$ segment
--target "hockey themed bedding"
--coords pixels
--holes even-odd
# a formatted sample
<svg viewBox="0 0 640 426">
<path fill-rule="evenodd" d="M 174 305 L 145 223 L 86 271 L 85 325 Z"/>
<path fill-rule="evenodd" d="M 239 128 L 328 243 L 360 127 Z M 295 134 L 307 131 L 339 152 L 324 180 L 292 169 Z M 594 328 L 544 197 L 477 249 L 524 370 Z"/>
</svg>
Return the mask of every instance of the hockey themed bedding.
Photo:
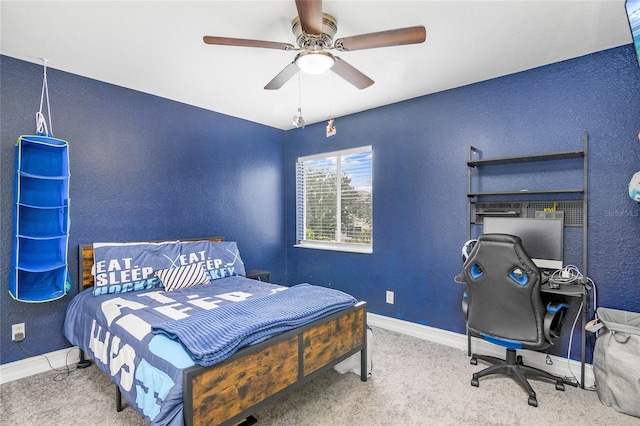
<svg viewBox="0 0 640 426">
<path fill-rule="evenodd" d="M 211 366 L 226 359 L 242 347 L 262 341 L 276 335 L 312 322 L 317 319 L 354 305 L 357 301 L 351 296 L 336 290 L 305 284 L 299 284 L 281 292 L 273 293 L 267 296 L 248 299 L 241 303 L 233 304 L 195 314 L 179 321 L 167 322 L 152 326 L 153 333 L 165 335 L 183 345 L 192 359 L 202 366 Z"/>
<path fill-rule="evenodd" d="M 235 244 L 212 243 L 218 252 L 206 254 L 213 248 L 191 243 L 181 248 L 173 241 L 169 247 L 143 247 L 156 264 L 148 267 L 148 260 L 136 258 L 139 247 L 110 248 L 106 260 L 98 248 L 94 246 L 95 259 L 94 274 L 101 288 L 95 286 L 80 293 L 69 304 L 64 325 L 64 334 L 71 343 L 81 348 L 119 386 L 126 401 L 152 425 L 183 425 L 183 370 L 196 364 L 207 366 L 223 361 L 242 347 L 265 340 L 274 335 L 311 322 L 316 319 L 355 304 L 357 300 L 346 294 L 332 289 L 302 284 L 290 288 L 245 278 L 244 269 Z M 219 257 L 220 251 L 228 252 L 231 258 Z M 166 258 L 171 265 L 167 266 L 160 258 Z M 185 254 L 184 247 L 196 255 Z M 134 279 L 133 285 L 122 278 Z"/>
</svg>

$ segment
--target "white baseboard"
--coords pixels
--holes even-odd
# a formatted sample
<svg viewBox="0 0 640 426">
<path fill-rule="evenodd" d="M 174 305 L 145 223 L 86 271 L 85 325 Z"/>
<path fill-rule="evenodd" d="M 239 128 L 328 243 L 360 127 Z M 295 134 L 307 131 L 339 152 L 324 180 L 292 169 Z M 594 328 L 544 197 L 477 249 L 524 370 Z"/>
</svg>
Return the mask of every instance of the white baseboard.
<svg viewBox="0 0 640 426">
<path fill-rule="evenodd" d="M 466 351 L 467 347 L 467 339 L 466 335 L 380 315 L 368 312 L 367 317 L 369 325 L 393 331 Z M 79 350 L 77 346 L 10 363 L 0 365 L 0 384 L 31 376 L 52 369 L 44 356 L 48 358 L 53 368 L 62 368 L 68 364 L 73 364 L 79 362 Z M 539 352 L 523 350 L 522 352 L 528 364 L 534 367 L 541 368 L 553 374 L 570 377 L 575 376 L 579 379 L 580 371 L 580 362 L 551 355 L 553 365 L 546 365 L 545 360 L 545 354 Z M 480 339 L 472 338 L 472 347 L 482 353 L 488 355 L 503 357 L 505 352 L 501 347 L 491 344 Z M 595 381 L 591 364 L 587 364 L 585 368 L 585 387 L 592 387 Z"/>
<path fill-rule="evenodd" d="M 43 372 L 51 370 L 53 366 L 56 369 L 63 368 L 69 364 L 76 364 L 79 360 L 79 348 L 72 347 L 17 361 L 0 365 L 0 384 L 24 378 Z"/>
<path fill-rule="evenodd" d="M 367 319 L 370 326 L 378 327 L 448 346 L 467 351 L 467 334 L 461 334 L 380 315 L 368 312 Z M 542 369 L 558 376 L 575 377 L 580 381 L 580 362 L 551 355 L 552 365 L 547 365 L 545 361 L 547 355 L 541 352 L 522 350 L 517 352 L 522 354 L 528 365 Z M 504 348 L 487 342 L 481 339 L 472 338 L 472 348 L 479 353 L 504 358 Z M 594 386 L 595 382 L 592 365 L 586 363 L 585 370 L 584 386 L 588 388 Z"/>
</svg>

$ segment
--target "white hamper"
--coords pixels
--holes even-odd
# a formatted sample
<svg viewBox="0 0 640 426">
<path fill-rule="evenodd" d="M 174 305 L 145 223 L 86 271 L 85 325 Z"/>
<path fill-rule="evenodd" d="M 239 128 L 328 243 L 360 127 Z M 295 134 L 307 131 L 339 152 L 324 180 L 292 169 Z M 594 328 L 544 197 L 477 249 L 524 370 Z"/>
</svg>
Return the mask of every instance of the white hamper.
<svg viewBox="0 0 640 426">
<path fill-rule="evenodd" d="M 598 396 L 603 404 L 623 413 L 640 417 L 640 313 L 636 313 L 606 308 L 597 308 L 598 320 L 603 326 L 599 331 L 595 346 L 593 361 L 593 366 Z"/>
</svg>

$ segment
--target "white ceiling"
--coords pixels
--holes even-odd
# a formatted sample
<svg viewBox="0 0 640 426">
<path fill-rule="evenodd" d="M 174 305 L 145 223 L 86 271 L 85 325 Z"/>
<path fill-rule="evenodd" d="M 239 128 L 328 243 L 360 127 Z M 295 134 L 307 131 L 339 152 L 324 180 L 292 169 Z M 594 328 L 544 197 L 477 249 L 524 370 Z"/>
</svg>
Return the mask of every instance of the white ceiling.
<svg viewBox="0 0 640 426">
<path fill-rule="evenodd" d="M 37 63 L 46 58 L 49 67 L 107 82 L 281 129 L 292 129 L 291 119 L 298 105 L 298 80 L 295 76 L 279 90 L 269 91 L 262 88 L 294 58 L 296 52 L 253 48 L 205 45 L 201 37 L 211 35 L 295 43 L 290 21 L 297 15 L 294 0 L 237 1 L 4 1 L 0 3 L 1 25 L 1 54 Z M 625 0 L 571 1 L 323 1 L 323 11 L 334 16 L 338 22 L 336 38 L 423 24 L 427 30 L 426 43 L 338 53 L 340 57 L 373 79 L 376 84 L 364 90 L 358 90 L 331 72 L 318 76 L 300 74 L 302 109 L 307 124 L 326 120 L 329 113 L 336 117 L 541 66 L 630 43 L 632 39 L 624 8 Z"/>
</svg>

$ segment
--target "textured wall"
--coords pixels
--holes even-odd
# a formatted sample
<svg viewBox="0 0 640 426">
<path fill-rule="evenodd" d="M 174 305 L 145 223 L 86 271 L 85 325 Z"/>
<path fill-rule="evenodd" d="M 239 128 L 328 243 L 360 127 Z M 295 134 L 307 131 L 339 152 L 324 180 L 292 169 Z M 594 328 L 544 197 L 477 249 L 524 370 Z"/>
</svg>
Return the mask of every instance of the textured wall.
<svg viewBox="0 0 640 426">
<path fill-rule="evenodd" d="M 237 241 L 246 266 L 273 270 L 273 280 L 285 281 L 284 214 L 284 156 L 282 131 L 149 95 L 55 70 L 48 69 L 54 135 L 70 142 L 70 208 L 71 216 L 69 262 L 73 281 L 77 284 L 77 244 L 98 241 L 127 241 L 219 235 Z M 62 325 L 66 306 L 77 290 L 57 301 L 41 304 L 28 304 L 14 301 L 8 294 L 7 288 L 11 259 L 11 237 L 14 159 L 14 145 L 19 135 L 35 133 L 34 114 L 38 110 L 43 67 L 1 56 L 1 99 L 2 123 L 1 146 L 1 222 L 2 248 L 0 308 L 1 364 L 67 347 L 68 343 L 62 335 Z M 26 338 L 21 345 L 11 342 L 11 323 L 26 322 Z"/>
<path fill-rule="evenodd" d="M 460 308 L 461 287 L 452 281 L 461 268 L 460 249 L 467 237 L 467 207 L 466 203 L 468 146 L 473 144 L 487 157 L 582 149 L 583 130 L 590 134 L 588 162 L 589 206 L 588 274 L 598 284 L 598 305 L 640 312 L 640 270 L 637 259 L 640 248 L 640 205 L 631 201 L 626 192 L 631 175 L 640 168 L 640 144 L 636 136 L 640 130 L 640 71 L 631 45 L 614 49 L 500 78 L 336 119 L 337 135 L 325 139 L 323 123 L 287 133 L 287 214 L 292 219 L 295 214 L 295 160 L 298 156 L 362 145 L 373 144 L 374 167 L 373 192 L 374 253 L 370 255 L 320 251 L 291 247 L 295 239 L 295 222 L 287 220 L 289 282 L 307 281 L 337 287 L 367 301 L 372 312 L 461 333 L 465 330 Z M 509 167 L 486 172 L 483 189 L 546 188 L 557 183 L 556 188 L 582 187 L 582 162 L 573 160 L 556 167 L 546 165 L 518 180 L 517 168 Z M 565 230 L 565 261 L 581 266 L 581 232 L 578 227 Z M 395 305 L 385 304 L 385 290 L 395 291 Z M 553 352 L 567 354 L 565 344 Z M 575 348 L 571 356 L 579 356 Z"/>
<path fill-rule="evenodd" d="M 629 199 L 625 189 L 632 174 L 640 168 L 640 144 L 635 137 L 640 129 L 640 71 L 630 45 L 573 60 L 336 119 L 338 135 L 324 138 L 324 123 L 284 132 L 51 69 L 49 73 L 55 135 L 71 142 L 71 268 L 74 280 L 77 274 L 76 245 L 96 240 L 136 240 L 219 234 L 238 241 L 246 266 L 272 269 L 273 281 L 292 284 L 303 281 L 341 288 L 368 302 L 372 312 L 458 332 L 465 331 L 460 309 L 461 288 L 452 281 L 460 268 L 460 247 L 466 239 L 466 159 L 469 144 L 479 147 L 487 157 L 582 148 L 582 131 L 589 131 L 589 274 L 599 286 L 598 305 L 640 312 L 640 268 L 636 262 L 640 246 L 640 206 Z M 292 248 L 295 235 L 295 160 L 297 156 L 370 144 L 374 147 L 374 254 L 367 255 Z M 42 67 L 1 56 L 1 223 L 2 246 L 1 283 L 7 283 L 10 264 L 11 199 L 13 180 L 13 145 L 21 133 L 32 133 L 39 101 Z M 12 301 L 3 286 L 0 302 L 1 364 L 68 346 L 61 332 L 64 310 L 72 294 L 58 301 L 35 306 Z M 552 180 L 574 182 L 576 177 L 573 165 L 567 170 L 545 169 L 531 180 L 532 186 Z M 11 323 L 27 322 L 26 354 L 10 339 Z M 580 234 L 570 230 L 566 236 L 568 261 L 578 263 Z M 384 290 L 395 290 L 395 305 L 384 304 Z M 499 186 L 510 176 L 489 176 Z M 564 344 L 553 353 L 567 353 Z"/>
</svg>

